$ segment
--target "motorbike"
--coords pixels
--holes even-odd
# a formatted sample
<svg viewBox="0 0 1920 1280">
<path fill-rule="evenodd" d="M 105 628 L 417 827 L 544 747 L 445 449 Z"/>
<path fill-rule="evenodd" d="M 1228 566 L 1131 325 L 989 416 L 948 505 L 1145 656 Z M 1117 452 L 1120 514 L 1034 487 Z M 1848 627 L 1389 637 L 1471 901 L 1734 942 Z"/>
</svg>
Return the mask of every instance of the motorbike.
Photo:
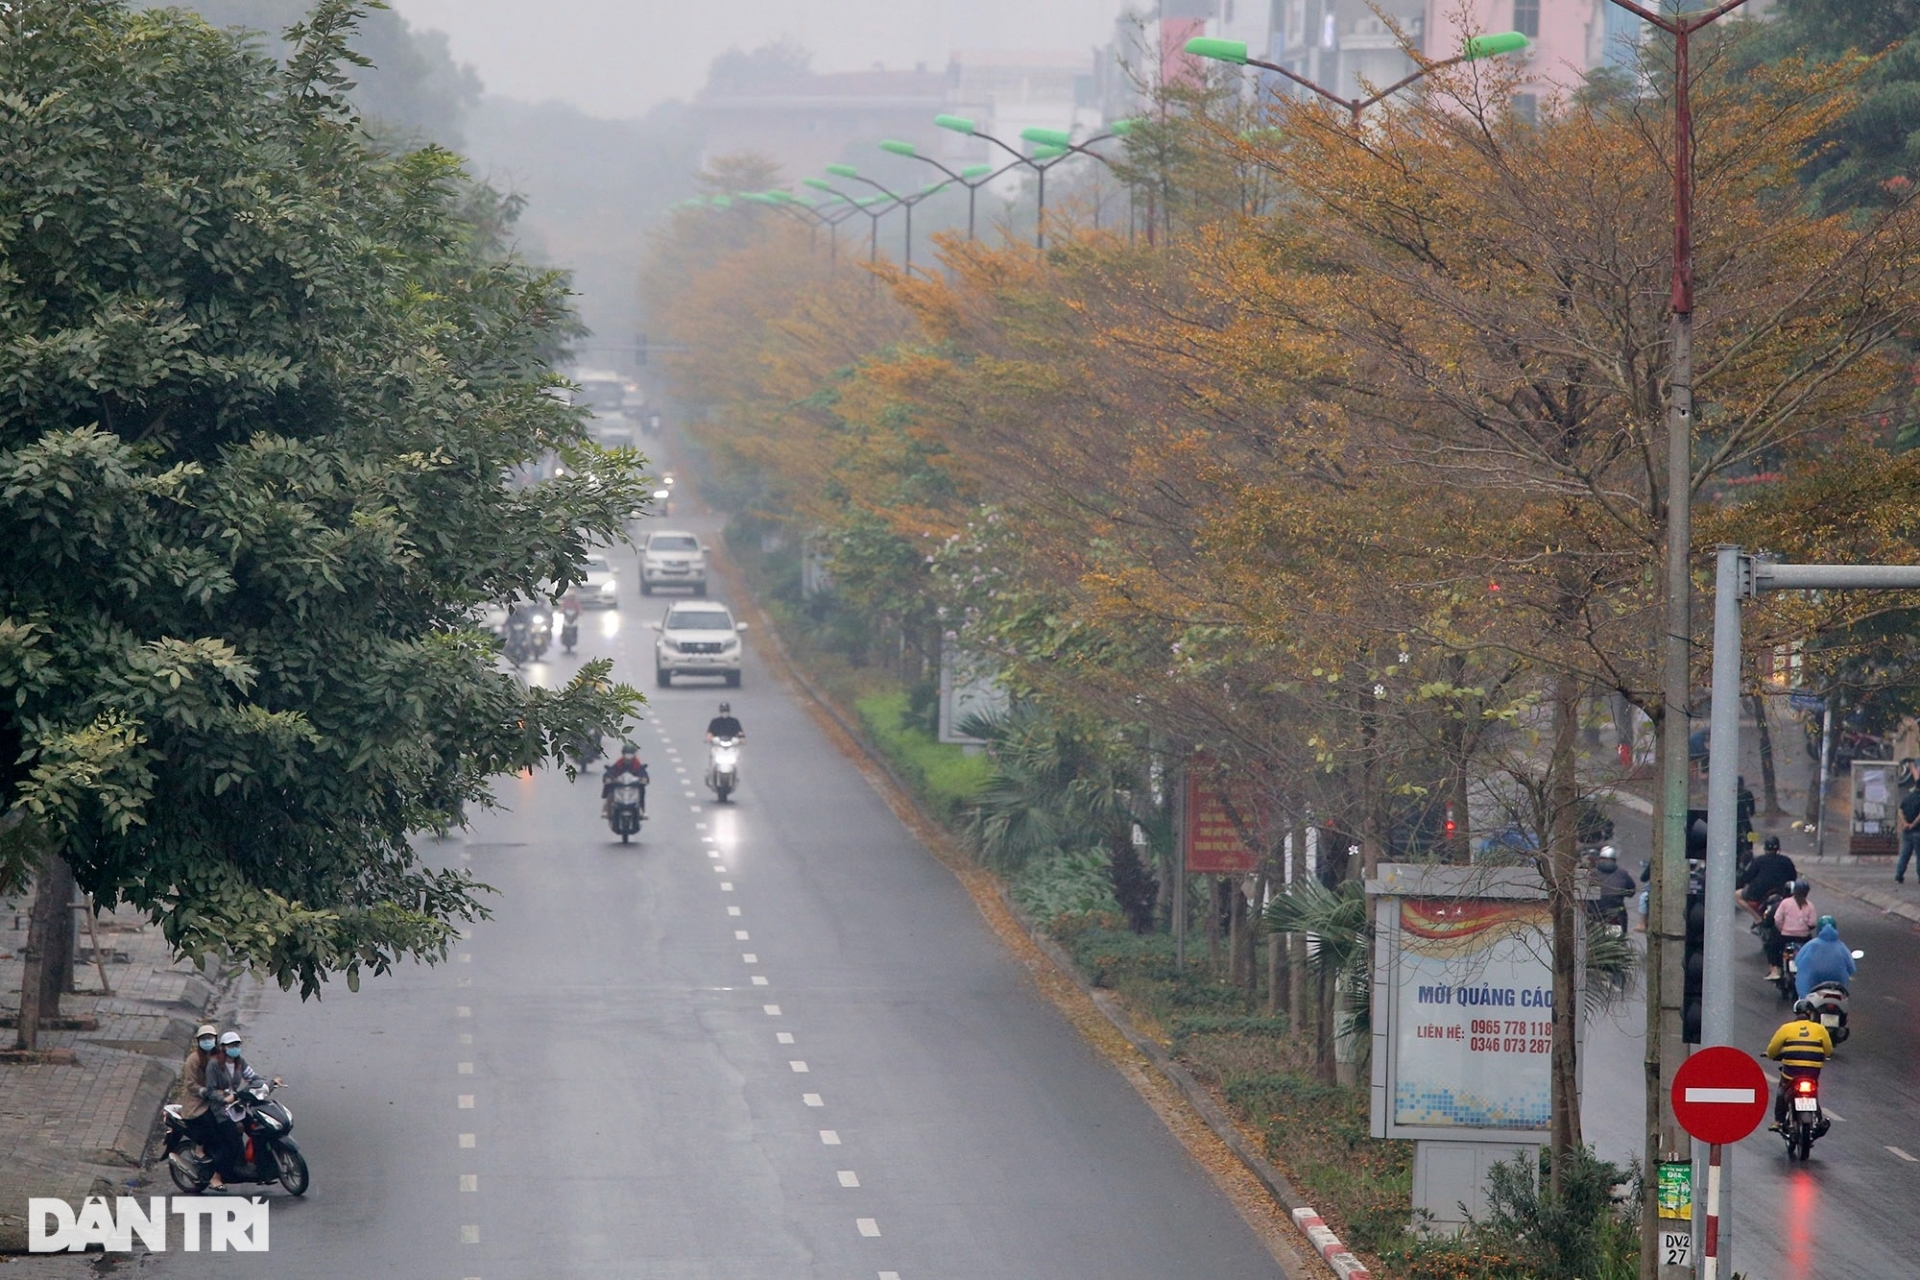
<svg viewBox="0 0 1920 1280">
<path fill-rule="evenodd" d="M 1848 1009 L 1849 991 L 1843 984 L 1836 982 L 1826 982 L 1813 987 L 1807 996 L 1814 1006 L 1815 1018 L 1828 1032 L 1833 1043 L 1837 1046 L 1845 1041 L 1850 1033 L 1848 1026 Z"/>
<path fill-rule="evenodd" d="M 504 652 L 510 662 L 517 667 L 539 660 L 549 649 L 552 637 L 550 617 L 544 611 L 514 610 L 509 616 L 504 629 Z"/>
<path fill-rule="evenodd" d="M 740 740 L 736 738 L 718 738 L 710 746 L 706 785 L 714 791 L 718 802 L 725 803 L 738 784 Z"/>
<path fill-rule="evenodd" d="M 1817 1075 L 1794 1076 L 1788 1081 L 1789 1107 L 1787 1118 L 1780 1130 L 1786 1142 L 1789 1160 L 1797 1157 L 1803 1161 L 1809 1159 L 1813 1143 L 1831 1128 L 1831 1120 L 1824 1116 L 1819 1099 L 1819 1079 Z"/>
<path fill-rule="evenodd" d="M 614 782 L 609 794 L 609 819 L 611 828 L 620 838 L 622 844 L 628 844 L 631 836 L 638 833 L 645 816 L 641 807 L 642 785 L 637 778 L 621 777 Z"/>
<path fill-rule="evenodd" d="M 270 1095 L 280 1086 L 263 1080 L 235 1093 L 235 1099 L 245 1111 L 239 1125 L 244 1141 L 241 1161 L 224 1176 L 229 1186 L 239 1183 L 280 1183 L 292 1196 L 304 1196 L 311 1180 L 305 1158 L 290 1136 L 294 1121 L 288 1108 Z M 214 1171 L 212 1159 L 200 1149 L 188 1132 L 178 1103 L 165 1106 L 165 1160 L 174 1184 L 186 1193 L 199 1195 L 208 1185 Z"/>
<path fill-rule="evenodd" d="M 567 655 L 572 655 L 578 643 L 579 635 L 579 618 L 581 606 L 577 595 L 570 594 L 561 602 L 561 613 L 560 642 Z"/>
<path fill-rule="evenodd" d="M 1797 995 L 1797 953 L 1804 940 L 1789 939 L 1783 945 L 1778 977 L 1775 981 L 1783 1000 L 1792 1001 Z"/>
</svg>

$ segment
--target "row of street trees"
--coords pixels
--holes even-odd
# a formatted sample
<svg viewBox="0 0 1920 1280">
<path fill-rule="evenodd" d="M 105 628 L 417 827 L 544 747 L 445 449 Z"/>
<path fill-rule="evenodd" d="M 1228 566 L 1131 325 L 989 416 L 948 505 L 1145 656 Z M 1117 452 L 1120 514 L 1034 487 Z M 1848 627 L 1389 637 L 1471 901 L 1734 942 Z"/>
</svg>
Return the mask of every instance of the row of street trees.
<svg viewBox="0 0 1920 1280">
<path fill-rule="evenodd" d="M 1357 879 L 1390 854 L 1466 858 L 1477 816 L 1533 830 L 1556 921 L 1555 1151 L 1580 1147 L 1573 1054 L 1578 814 L 1602 778 L 1578 748 L 1583 707 L 1615 696 L 1660 722 L 1661 569 L 1667 510 L 1671 138 L 1661 100 L 1670 80 L 1656 45 L 1638 78 L 1605 78 L 1524 118 L 1511 109 L 1517 72 L 1482 63 L 1434 71 L 1424 96 L 1379 107 L 1361 124 L 1312 102 L 1246 101 L 1228 86 L 1172 91 L 1129 135 L 1117 172 L 1156 201 L 1153 241 L 1056 226 L 1044 255 L 1012 243 L 945 240 L 941 278 L 834 267 L 776 207 L 748 201 L 675 213 L 643 283 L 658 328 L 686 349 L 669 364 L 674 393 L 705 411 L 699 436 L 743 525 L 779 527 L 825 552 L 839 606 L 864 619 L 869 646 L 911 679 L 947 645 L 991 656 L 1018 697 L 1104 745 L 1137 813 L 1157 804 L 1164 775 L 1196 748 L 1265 795 L 1267 849 L 1310 823 L 1358 850 L 1343 873 Z M 1696 164 L 1693 490 L 1702 535 L 1819 559 L 1837 538 L 1852 559 L 1911 559 L 1905 528 L 1920 470 L 1901 448 L 1920 302 L 1920 205 L 1852 141 L 1890 61 L 1789 57 L 1742 29 L 1695 55 Z M 1757 646 L 1874 631 L 1847 601 L 1784 602 L 1752 632 Z M 1815 651 L 1812 671 L 1857 655 L 1850 642 Z M 1450 803 L 1451 833 L 1431 820 Z"/>
</svg>

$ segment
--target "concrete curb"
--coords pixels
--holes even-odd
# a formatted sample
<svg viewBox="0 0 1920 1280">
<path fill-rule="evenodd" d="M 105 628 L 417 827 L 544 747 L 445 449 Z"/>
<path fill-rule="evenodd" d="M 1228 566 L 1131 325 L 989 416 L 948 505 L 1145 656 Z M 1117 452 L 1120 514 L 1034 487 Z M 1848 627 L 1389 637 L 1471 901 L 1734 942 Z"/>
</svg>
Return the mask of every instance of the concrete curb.
<svg viewBox="0 0 1920 1280">
<path fill-rule="evenodd" d="M 1326 1261 L 1344 1280 L 1371 1280 L 1371 1273 L 1357 1257 L 1353 1255 L 1313 1209 L 1301 1206 L 1292 1211 L 1293 1219 Z"/>
<path fill-rule="evenodd" d="M 1282 1173 L 1261 1155 L 1203 1085 L 1157 1042 L 1134 1026 L 1112 993 L 1091 986 L 1065 951 L 1012 901 L 1004 884 L 994 879 L 994 889 L 999 901 L 1061 975 L 1087 996 L 1105 1020 L 1172 1085 L 1206 1125 L 1289 1216 L 1314 1249 L 1342 1280 L 1370 1280 L 1371 1272 L 1334 1235 L 1315 1210 L 1307 1206 Z M 722 559 L 720 570 L 738 599 L 749 603 L 757 617 L 763 656 L 771 657 L 800 690 L 825 713 L 890 782 L 905 802 L 934 830 L 945 829 L 872 742 L 863 727 L 808 677 L 794 660 L 769 617 L 747 590 L 736 568 Z"/>
<path fill-rule="evenodd" d="M 1914 923 L 1920 923 L 1920 906 L 1906 900 L 1891 892 L 1849 882 L 1842 878 L 1822 876 L 1817 865 L 1814 870 L 1803 872 L 1806 877 L 1823 888 L 1843 895 Z"/>
</svg>

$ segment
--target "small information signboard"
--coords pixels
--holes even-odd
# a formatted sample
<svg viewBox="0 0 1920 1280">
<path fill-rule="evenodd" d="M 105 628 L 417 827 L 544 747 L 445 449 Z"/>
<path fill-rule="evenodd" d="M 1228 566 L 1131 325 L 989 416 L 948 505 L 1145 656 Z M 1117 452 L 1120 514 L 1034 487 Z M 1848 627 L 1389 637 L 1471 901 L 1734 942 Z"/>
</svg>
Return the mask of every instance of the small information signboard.
<svg viewBox="0 0 1920 1280">
<path fill-rule="evenodd" d="M 1261 858 L 1248 841 L 1248 834 L 1258 831 L 1261 811 L 1257 796 L 1248 788 L 1220 789 L 1209 784 L 1206 758 L 1196 755 L 1187 770 L 1185 815 L 1187 827 L 1186 870 L 1191 874 L 1243 875 L 1259 870 Z"/>
</svg>

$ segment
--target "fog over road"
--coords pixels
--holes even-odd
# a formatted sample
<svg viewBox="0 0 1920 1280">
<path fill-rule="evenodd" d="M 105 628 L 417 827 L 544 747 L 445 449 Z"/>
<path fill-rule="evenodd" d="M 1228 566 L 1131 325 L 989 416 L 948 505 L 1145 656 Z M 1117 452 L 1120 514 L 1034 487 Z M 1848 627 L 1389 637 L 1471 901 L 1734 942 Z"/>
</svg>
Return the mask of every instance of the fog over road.
<svg viewBox="0 0 1920 1280">
<path fill-rule="evenodd" d="M 302 1202 L 273 1193 L 270 1255 L 168 1254 L 145 1269 L 166 1277 L 633 1277 L 1158 1280 L 1177 1275 L 1252 1278 L 1282 1274 L 1249 1227 L 1128 1085 L 1033 988 L 952 875 L 921 848 L 782 686 L 750 655 L 742 690 L 700 680 L 657 692 L 637 737 L 652 768 L 651 819 L 635 844 L 622 848 L 599 817 L 598 774 L 573 784 L 556 772 L 500 781 L 506 811 L 482 816 L 468 835 L 425 847 L 500 889 L 494 918 L 476 925 L 447 964 L 366 981 L 356 996 L 337 983 L 319 1005 L 249 986 L 243 1017 L 252 1062 L 283 1075 L 314 1185 Z M 579 656 L 552 655 L 531 677 L 555 683 L 593 655 L 614 655 L 620 678 L 651 686 L 651 620 L 666 601 L 639 597 L 632 551 L 617 548 L 624 609 L 584 615 Z M 749 732 L 738 803 L 717 807 L 701 785 L 703 725 L 726 696 Z"/>
</svg>

